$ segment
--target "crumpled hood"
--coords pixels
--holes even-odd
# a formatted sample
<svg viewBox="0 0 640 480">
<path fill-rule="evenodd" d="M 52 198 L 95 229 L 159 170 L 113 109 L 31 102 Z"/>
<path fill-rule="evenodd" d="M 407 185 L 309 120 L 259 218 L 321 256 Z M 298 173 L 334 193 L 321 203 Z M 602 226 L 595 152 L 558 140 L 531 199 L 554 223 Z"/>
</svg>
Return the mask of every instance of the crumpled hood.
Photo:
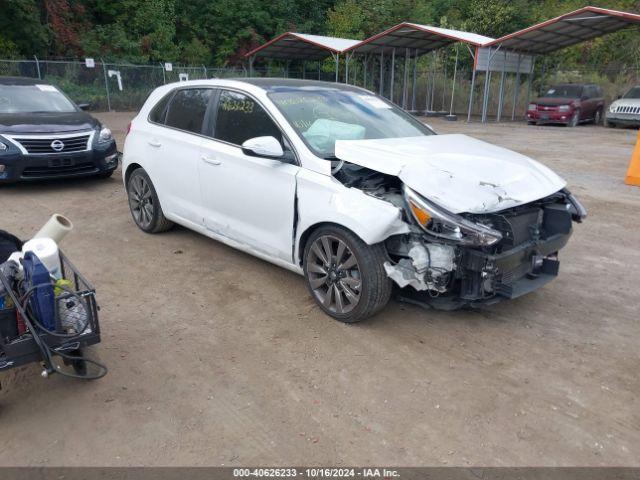
<svg viewBox="0 0 640 480">
<path fill-rule="evenodd" d="M 364 140 L 337 140 L 335 146 L 335 156 L 342 160 L 390 175 L 398 176 L 408 187 L 453 213 L 489 213 L 520 205 L 543 198 L 564 188 L 566 182 L 547 167 L 521 154 L 460 134 L 449 134 L 403 138 Z"/>
</svg>

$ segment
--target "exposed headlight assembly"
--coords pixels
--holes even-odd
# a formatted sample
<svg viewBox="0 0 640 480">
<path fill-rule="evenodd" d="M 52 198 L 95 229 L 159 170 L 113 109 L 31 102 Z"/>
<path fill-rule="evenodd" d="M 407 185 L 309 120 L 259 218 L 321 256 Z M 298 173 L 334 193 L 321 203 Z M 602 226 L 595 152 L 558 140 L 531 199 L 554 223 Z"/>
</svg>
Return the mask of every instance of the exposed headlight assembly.
<svg viewBox="0 0 640 480">
<path fill-rule="evenodd" d="M 572 215 L 573 220 L 580 223 L 587 218 L 587 210 L 582 204 L 571 192 L 564 188 L 564 192 L 569 203 L 569 210 Z"/>
<path fill-rule="evenodd" d="M 408 187 L 404 186 L 404 192 L 407 205 L 414 219 L 427 234 L 440 239 L 470 246 L 489 246 L 495 244 L 503 238 L 501 233 L 487 226 L 472 222 L 458 215 L 450 213 L 419 195 Z"/>
<path fill-rule="evenodd" d="M 111 141 L 113 137 L 112 138 L 112 133 L 110 129 L 106 127 L 102 127 L 99 133 L 99 135 L 98 139 L 99 143 L 107 143 Z"/>
</svg>

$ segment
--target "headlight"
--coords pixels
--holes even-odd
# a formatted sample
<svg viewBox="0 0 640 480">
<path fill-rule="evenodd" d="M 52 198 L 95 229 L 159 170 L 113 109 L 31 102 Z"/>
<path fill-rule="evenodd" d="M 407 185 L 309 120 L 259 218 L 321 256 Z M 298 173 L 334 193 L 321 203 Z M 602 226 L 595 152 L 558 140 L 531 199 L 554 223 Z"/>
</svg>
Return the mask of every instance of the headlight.
<svg viewBox="0 0 640 480">
<path fill-rule="evenodd" d="M 537 109 L 537 104 L 533 103 L 530 103 L 527 109 L 530 111 L 536 111 Z"/>
<path fill-rule="evenodd" d="M 563 112 L 567 112 L 571 109 L 571 105 L 561 105 L 560 107 L 559 105 L 558 111 Z"/>
<path fill-rule="evenodd" d="M 612 104 L 611 106 L 610 104 L 609 111 L 611 113 L 615 113 L 615 110 L 616 108 L 614 104 Z"/>
<path fill-rule="evenodd" d="M 576 222 L 580 223 L 587 218 L 587 210 L 572 193 L 565 189 L 564 191 L 570 204 L 570 210 L 572 217 Z"/>
<path fill-rule="evenodd" d="M 112 138 L 112 133 L 110 129 L 106 127 L 102 127 L 99 134 L 99 138 L 98 139 L 99 143 L 106 143 L 111 141 L 113 137 Z"/>
<path fill-rule="evenodd" d="M 0 143 L 0 152 L 6 151 L 8 148 L 8 147 L 5 143 L 1 142 Z"/>
<path fill-rule="evenodd" d="M 411 213 L 416 222 L 430 235 L 445 240 L 451 241 L 462 245 L 487 246 L 494 244 L 502 239 L 501 233 L 489 227 L 469 221 L 458 215 L 450 213 L 425 199 L 409 188 L 405 186 L 404 189 L 406 202 Z"/>
</svg>

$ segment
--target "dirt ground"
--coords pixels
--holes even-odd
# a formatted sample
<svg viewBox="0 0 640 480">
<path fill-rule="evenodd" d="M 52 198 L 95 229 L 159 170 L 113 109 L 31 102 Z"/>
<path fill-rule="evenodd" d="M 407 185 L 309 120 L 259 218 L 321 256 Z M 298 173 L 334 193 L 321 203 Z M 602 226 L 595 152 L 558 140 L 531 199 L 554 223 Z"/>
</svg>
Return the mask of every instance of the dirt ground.
<svg viewBox="0 0 640 480">
<path fill-rule="evenodd" d="M 560 173 L 587 207 L 590 215 L 561 254 L 561 272 L 554 282 L 533 294 L 477 312 L 435 312 L 392 302 L 378 317 L 350 327 L 326 317 L 315 306 L 300 277 L 180 227 L 155 237 L 142 233 L 131 221 L 119 173 L 109 180 L 88 180 L 0 187 L 0 227 L 28 238 L 53 212 L 63 213 L 75 222 L 75 230 L 63 241 L 63 249 L 97 287 L 104 341 L 90 352 L 109 366 L 111 372 L 99 382 L 85 382 L 54 376 L 43 380 L 36 365 L 0 377 L 0 465 L 391 465 L 596 466 L 640 465 L 640 334 L 638 286 L 640 282 L 640 188 L 622 184 L 637 132 L 589 126 L 574 128 L 435 121 L 429 121 L 440 133 L 461 132 L 528 154 Z M 121 140 L 131 113 L 98 114 Z"/>
</svg>

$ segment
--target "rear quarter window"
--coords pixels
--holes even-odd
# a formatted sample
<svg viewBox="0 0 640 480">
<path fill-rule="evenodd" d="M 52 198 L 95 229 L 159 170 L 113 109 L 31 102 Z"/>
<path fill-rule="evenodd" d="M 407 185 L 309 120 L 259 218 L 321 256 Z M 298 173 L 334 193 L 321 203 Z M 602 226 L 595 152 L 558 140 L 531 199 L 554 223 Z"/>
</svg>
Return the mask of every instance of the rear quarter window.
<svg viewBox="0 0 640 480">
<path fill-rule="evenodd" d="M 172 97 L 175 92 L 172 91 L 167 94 L 159 101 L 156 104 L 152 109 L 149 115 L 149 121 L 160 124 L 164 124 L 166 114 L 167 106 Z"/>
</svg>

